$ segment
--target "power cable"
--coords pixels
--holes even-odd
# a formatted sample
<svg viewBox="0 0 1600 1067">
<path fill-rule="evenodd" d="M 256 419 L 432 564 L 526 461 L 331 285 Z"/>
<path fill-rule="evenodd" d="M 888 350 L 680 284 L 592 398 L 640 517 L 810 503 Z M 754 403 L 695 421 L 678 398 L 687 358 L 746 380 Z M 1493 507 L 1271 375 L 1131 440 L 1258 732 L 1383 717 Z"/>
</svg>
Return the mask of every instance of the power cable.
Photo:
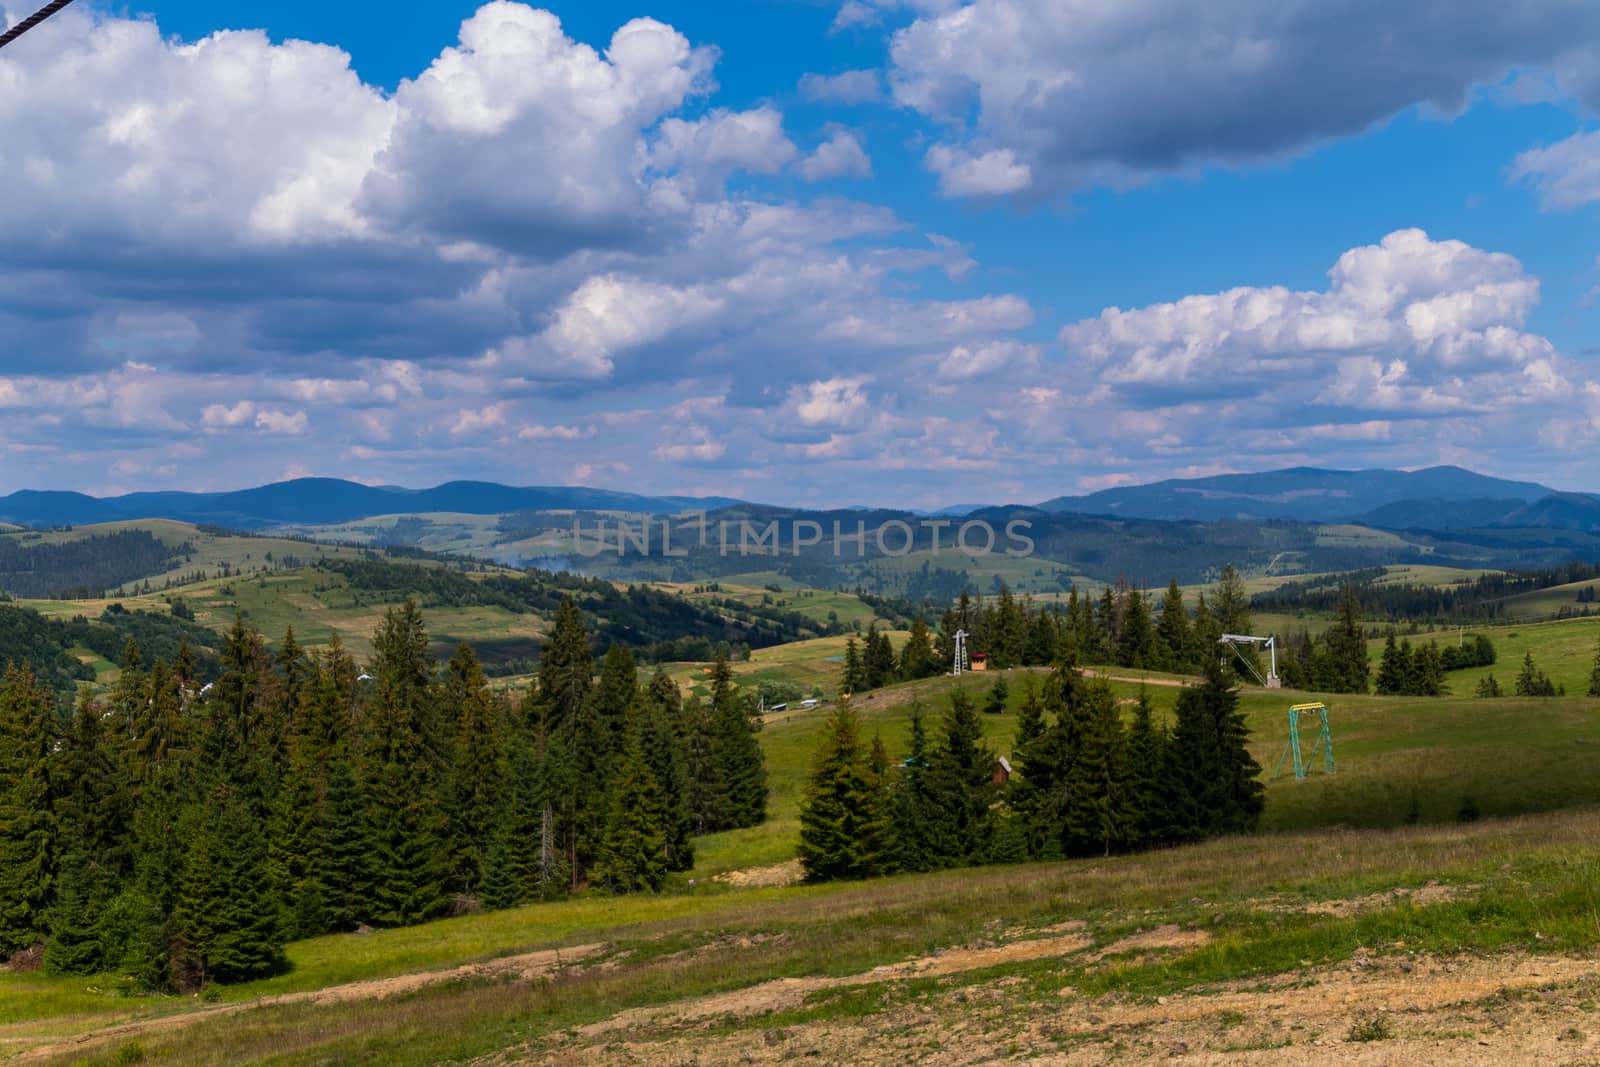
<svg viewBox="0 0 1600 1067">
<path fill-rule="evenodd" d="M 52 0 L 52 2 L 7 30 L 0 34 L 0 47 L 4 47 L 45 21 L 69 5 L 74 0 Z"/>
</svg>

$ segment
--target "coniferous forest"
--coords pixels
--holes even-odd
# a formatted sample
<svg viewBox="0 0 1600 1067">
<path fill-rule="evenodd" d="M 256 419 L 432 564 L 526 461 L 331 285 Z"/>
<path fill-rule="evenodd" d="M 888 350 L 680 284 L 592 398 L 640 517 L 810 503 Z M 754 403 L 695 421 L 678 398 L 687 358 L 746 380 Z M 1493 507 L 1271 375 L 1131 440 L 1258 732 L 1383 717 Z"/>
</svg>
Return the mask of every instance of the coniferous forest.
<svg viewBox="0 0 1600 1067">
<path fill-rule="evenodd" d="M 66 709 L 27 667 L 11 667 L 0 687 L 0 956 L 42 944 L 44 967 L 55 973 L 117 973 L 134 989 L 192 989 L 280 970 L 287 940 L 361 927 L 406 925 L 461 911 L 556 898 L 586 887 L 620 893 L 660 889 L 668 871 L 691 867 L 695 834 L 758 824 L 766 815 L 765 770 L 751 702 L 736 692 L 726 660 L 712 668 L 710 700 L 681 699 L 677 685 L 659 671 L 643 686 L 627 648 L 615 644 L 596 665 L 586 624 L 570 597 L 558 607 L 533 689 L 517 704 L 490 690 L 472 648 L 463 644 L 443 666 L 430 659 L 423 617 L 413 601 L 385 614 L 365 670 L 337 643 L 307 655 L 290 631 L 271 652 L 258 632 L 236 622 L 222 643 L 215 681 L 202 685 L 192 657 L 147 660 L 133 643 L 123 652 L 124 671 L 104 705 L 83 697 Z"/>
<path fill-rule="evenodd" d="M 1101 856 L 1254 830 L 1265 803 L 1260 768 L 1247 749 L 1248 732 L 1230 674 L 1213 659 L 1202 684 L 1182 690 L 1170 729 L 1156 722 L 1148 699 L 1141 696 L 1126 721 L 1113 689 L 1105 681 L 1084 679 L 1071 665 L 1058 666 L 1040 687 L 1030 687 L 1020 707 L 1013 753 L 1007 764 L 983 745 L 979 714 L 968 695 L 957 691 L 934 729 L 914 714 L 907 750 L 892 760 L 879 737 L 868 743 L 847 698 L 831 712 L 802 803 L 800 859 L 808 880 L 819 881 L 1037 859 Z"/>
</svg>

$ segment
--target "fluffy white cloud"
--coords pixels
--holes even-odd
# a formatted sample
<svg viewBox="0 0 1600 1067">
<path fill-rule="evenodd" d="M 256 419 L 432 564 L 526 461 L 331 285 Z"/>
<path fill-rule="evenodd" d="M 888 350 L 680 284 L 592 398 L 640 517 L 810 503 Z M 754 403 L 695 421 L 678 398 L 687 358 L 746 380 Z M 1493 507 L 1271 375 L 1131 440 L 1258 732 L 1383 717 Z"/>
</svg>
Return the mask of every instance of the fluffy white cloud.
<svg viewBox="0 0 1600 1067">
<path fill-rule="evenodd" d="M 1335 389 L 1330 398 L 1359 397 L 1358 378 L 1386 391 L 1408 381 L 1425 387 L 1456 380 L 1464 373 L 1515 370 L 1550 361 L 1555 351 L 1545 339 L 1520 332 L 1521 323 L 1538 299 L 1540 285 L 1510 256 L 1478 250 L 1458 241 L 1434 241 L 1418 229 L 1390 233 L 1380 244 L 1347 251 L 1329 272 L 1330 288 L 1319 292 L 1299 292 L 1281 288 L 1244 288 L 1131 310 L 1108 308 L 1099 317 L 1064 327 L 1060 338 L 1074 356 L 1094 367 L 1101 381 L 1122 390 L 1254 389 L 1274 380 L 1312 381 L 1343 368 L 1352 385 Z"/>
<path fill-rule="evenodd" d="M 1037 364 L 1040 354 L 1039 346 L 1008 340 L 993 340 L 970 345 L 956 345 L 939 362 L 937 376 L 944 381 L 963 382 L 991 376 L 1030 370 Z"/>
<path fill-rule="evenodd" d="M 782 130 L 782 113 L 765 106 L 742 112 L 717 109 L 693 122 L 670 117 L 661 124 L 659 136 L 651 152 L 652 163 L 662 171 L 677 171 L 698 196 L 716 196 L 726 175 L 736 170 L 760 174 L 776 173 L 796 157 L 798 151 Z"/>
<path fill-rule="evenodd" d="M 1032 184 L 1032 169 L 1027 163 L 1019 162 L 1015 152 L 1007 148 L 993 149 L 974 155 L 962 149 L 943 145 L 934 145 L 928 150 L 925 161 L 928 167 L 939 175 L 941 192 L 947 196 L 999 196 L 1020 192 Z"/>
<path fill-rule="evenodd" d="M 694 48 L 677 30 L 648 18 L 635 19 L 617 30 L 604 56 L 566 36 L 554 14 L 505 0 L 493 0 L 462 24 L 459 46 L 445 50 L 424 74 L 401 85 L 393 98 L 399 113 L 394 133 L 364 185 L 362 207 L 398 228 L 424 227 L 434 233 L 543 255 L 558 254 L 585 243 L 629 243 L 665 205 L 653 198 L 640 149 L 643 133 L 708 87 L 712 53 Z M 701 161 L 686 151 L 672 163 L 698 165 Z"/>
<path fill-rule="evenodd" d="M 856 423 L 869 411 L 869 400 L 864 390 L 869 379 L 863 376 L 848 378 L 837 378 L 814 382 L 791 389 L 786 410 L 806 426 L 844 426 Z"/>
<path fill-rule="evenodd" d="M 893 35 L 891 81 L 896 100 L 950 126 L 949 156 L 928 156 L 941 175 L 967 165 L 994 180 L 946 181 L 951 195 L 986 195 L 1028 187 L 1060 188 L 1092 182 L 1126 183 L 1199 165 L 1271 159 L 1326 139 L 1353 135 L 1412 106 L 1449 114 L 1463 107 L 1474 87 L 1498 82 L 1517 69 L 1542 68 L 1567 90 L 1600 105 L 1600 52 L 1592 44 L 1600 30 L 1600 8 L 1583 0 L 1550 0 L 1534 5 L 1507 5 L 1491 0 L 1374 5 L 1364 0 L 1225 0 L 1200 5 L 1179 0 L 973 0 L 915 20 Z M 995 152 L 1013 153 L 1005 168 Z"/>
<path fill-rule="evenodd" d="M 254 422 L 256 427 L 266 433 L 281 435 L 297 436 L 305 434 L 310 426 L 307 414 L 303 411 L 288 412 L 273 410 L 263 410 L 256 414 Z"/>
<path fill-rule="evenodd" d="M 450 433 L 457 436 L 475 434 L 500 428 L 506 425 L 508 404 L 503 402 L 483 406 L 477 409 L 463 409 L 458 412 L 450 428 Z"/>
<path fill-rule="evenodd" d="M 550 326 L 535 337 L 514 339 L 496 351 L 510 366 L 537 377 L 602 378 L 611 373 L 615 353 L 660 340 L 680 328 L 705 320 L 721 309 L 721 301 L 695 289 L 684 289 L 619 275 L 591 277 L 572 293 L 556 313 Z"/>
<path fill-rule="evenodd" d="M 215 429 L 234 428 L 250 423 L 255 413 L 255 406 L 250 400 L 242 400 L 231 406 L 220 404 L 212 404 L 205 407 L 202 413 L 202 423 L 205 427 Z"/>
<path fill-rule="evenodd" d="M 189 45 L 166 39 L 152 20 L 96 19 L 85 10 L 69 10 L 30 34 L 28 47 L 9 48 L 0 54 L 0 169 L 7 175 L 5 198 L 0 198 L 0 240 L 13 240 L 44 215 L 58 217 L 72 230 L 106 239 L 176 242 L 198 238 L 230 245 L 322 240 L 362 233 L 367 225 L 354 205 L 375 157 L 388 141 L 397 113 L 396 104 L 359 80 L 343 50 L 296 40 L 275 45 L 260 31 L 221 32 Z"/>
<path fill-rule="evenodd" d="M 1547 209 L 1571 209 L 1600 199 L 1600 130 L 1574 135 L 1554 145 L 1527 150 L 1518 156 L 1512 170 L 1513 179 L 1529 182 L 1538 190 L 1543 206 Z"/>
<path fill-rule="evenodd" d="M 797 164 L 796 171 L 807 182 L 816 182 L 841 177 L 867 178 L 872 175 L 871 161 L 854 133 L 847 131 L 838 131 Z"/>
</svg>

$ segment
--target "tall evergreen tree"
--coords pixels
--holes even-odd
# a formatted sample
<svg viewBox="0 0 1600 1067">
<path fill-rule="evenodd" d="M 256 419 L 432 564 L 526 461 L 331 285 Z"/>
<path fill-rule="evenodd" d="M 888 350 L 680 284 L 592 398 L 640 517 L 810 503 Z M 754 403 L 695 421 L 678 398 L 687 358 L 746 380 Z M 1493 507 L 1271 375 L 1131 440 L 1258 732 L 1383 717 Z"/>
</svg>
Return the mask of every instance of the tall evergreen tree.
<svg viewBox="0 0 1600 1067">
<path fill-rule="evenodd" d="M 1369 666 L 1365 632 L 1360 620 L 1360 604 L 1354 585 L 1347 582 L 1341 591 L 1337 617 L 1334 623 L 1325 634 L 1324 643 L 1328 656 L 1330 677 L 1329 692 L 1366 693 L 1368 688 Z"/>
<path fill-rule="evenodd" d="M 684 699 L 681 719 L 686 774 L 689 782 L 689 805 L 695 832 L 702 835 L 729 824 L 727 784 L 718 779 L 715 758 L 715 721 L 711 710 L 698 695 L 690 695 Z"/>
<path fill-rule="evenodd" d="M 914 699 L 911 710 L 911 722 L 908 749 L 897 773 L 892 776 L 893 785 L 890 804 L 893 829 L 889 864 L 892 869 L 904 871 L 926 871 L 942 865 L 936 838 L 936 825 L 939 817 L 938 802 L 929 777 L 930 748 L 920 704 Z"/>
<path fill-rule="evenodd" d="M 449 663 L 442 688 L 446 712 L 453 716 L 451 761 L 446 773 L 444 808 L 447 821 L 447 837 L 452 853 L 452 883 L 460 892 L 475 893 L 481 886 L 487 854 L 497 828 L 506 799 L 504 781 L 506 773 L 505 758 L 504 717 L 499 701 L 490 691 L 477 658 L 470 646 L 461 644 Z"/>
<path fill-rule="evenodd" d="M 1128 816 L 1129 842 L 1136 846 L 1147 847 L 1163 843 L 1171 837 L 1163 795 L 1163 777 L 1166 736 L 1164 728 L 1156 723 L 1149 693 L 1141 687 L 1127 736 L 1126 753 L 1125 809 Z"/>
<path fill-rule="evenodd" d="M 1120 665 L 1140 669 L 1151 667 L 1155 658 L 1156 634 L 1151 622 L 1147 600 L 1143 592 L 1135 586 L 1128 589 L 1123 599 L 1121 637 L 1118 648 L 1118 661 Z"/>
<path fill-rule="evenodd" d="M 887 635 L 879 632 L 875 621 L 869 625 L 863 651 L 864 690 L 880 688 L 893 680 L 895 664 L 892 646 Z"/>
<path fill-rule="evenodd" d="M 1600 697 L 1600 639 L 1597 639 L 1596 650 L 1591 671 L 1587 695 L 1591 697 Z"/>
<path fill-rule="evenodd" d="M 873 877 L 884 870 L 886 857 L 883 852 L 883 810 L 867 750 L 861 742 L 859 720 L 846 697 L 835 706 L 825 725 L 823 738 L 815 754 L 808 783 L 801 803 L 799 858 L 808 882 Z"/>
<path fill-rule="evenodd" d="M 1193 648 L 1194 639 L 1184 598 L 1177 581 L 1173 578 L 1164 597 L 1161 614 L 1156 627 L 1156 643 L 1160 668 L 1168 670 L 1181 671 L 1188 670 L 1194 661 Z"/>
<path fill-rule="evenodd" d="M 54 707 L 50 692 L 38 682 L 28 666 L 12 666 L 6 672 L 0 690 L 0 958 L 46 939 L 50 909 L 53 904 L 60 844 L 53 805 L 52 758 L 55 742 Z"/>
<path fill-rule="evenodd" d="M 1129 838 L 1128 800 L 1123 782 L 1124 739 L 1116 696 L 1107 682 L 1097 680 L 1082 687 L 1069 713 L 1076 721 L 1076 746 L 1062 776 L 1060 813 L 1063 851 L 1067 855 L 1110 854 L 1113 845 L 1119 845 Z"/>
<path fill-rule="evenodd" d="M 566 726 L 574 720 L 591 687 L 594 673 L 590 639 L 575 600 L 565 595 L 558 606 L 549 637 L 541 647 L 538 674 L 539 710 L 550 719 L 549 727 Z"/>
<path fill-rule="evenodd" d="M 738 828 L 756 825 L 766 819 L 767 779 L 763 752 L 753 733 L 737 692 L 733 687 L 731 670 L 724 656 L 714 662 L 711 684 L 711 706 L 712 724 L 711 769 L 716 779 L 726 791 L 725 825 L 718 828 Z"/>
<path fill-rule="evenodd" d="M 674 871 L 689 870 L 693 865 L 693 819 L 690 803 L 691 793 L 683 744 L 676 723 L 681 706 L 677 685 L 658 667 L 641 701 L 638 725 L 640 743 L 646 760 L 663 794 L 665 845 L 665 853 L 668 869 Z"/>
<path fill-rule="evenodd" d="M 930 632 L 925 619 L 920 616 L 913 622 L 911 631 L 903 648 L 900 659 L 899 674 L 903 680 L 913 681 L 939 674 L 941 669 L 935 659 Z"/>
<path fill-rule="evenodd" d="M 277 912 L 268 899 L 266 830 L 244 797 L 235 796 L 225 783 L 216 784 L 192 814 L 193 826 L 188 838 L 177 903 L 172 922 L 176 944 L 171 968 L 181 988 L 193 989 L 214 981 L 231 982 L 263 976 L 281 967 L 283 943 Z"/>
<path fill-rule="evenodd" d="M 626 726 L 623 750 L 610 791 L 608 815 L 604 827 L 596 870 L 597 879 L 615 892 L 659 891 L 664 883 L 668 868 L 666 849 L 668 836 L 666 799 L 645 757 L 635 719 Z"/>
<path fill-rule="evenodd" d="M 387 925 L 405 925 L 440 914 L 447 901 L 450 859 L 445 839 L 446 823 L 439 805 L 441 760 L 435 747 L 437 714 L 426 631 L 414 601 L 407 600 L 401 608 L 388 611 L 374 638 L 373 685 L 361 755 L 361 779 L 369 824 L 371 913 L 374 920 Z"/>
<path fill-rule="evenodd" d="M 1183 689 L 1179 696 L 1169 747 L 1171 755 L 1169 770 L 1177 790 L 1173 807 L 1175 838 L 1182 840 L 1195 840 L 1219 834 L 1248 832 L 1255 827 L 1263 807 L 1264 788 L 1259 779 L 1260 768 L 1247 749 L 1249 733 L 1230 674 L 1221 665 L 1208 665 L 1202 685 Z"/>
<path fill-rule="evenodd" d="M 857 644 L 855 638 L 852 636 L 847 639 L 843 662 L 841 682 L 841 694 L 857 694 L 868 690 L 867 676 L 860 649 Z"/>
<path fill-rule="evenodd" d="M 928 773 L 929 787 L 938 805 L 931 833 L 935 855 L 943 866 L 957 866 L 979 862 L 988 852 L 990 832 L 989 809 L 994 791 L 993 779 L 997 758 L 983 743 L 981 722 L 970 698 L 962 691 L 954 692 L 942 723 L 942 737 L 931 753 Z"/>
</svg>

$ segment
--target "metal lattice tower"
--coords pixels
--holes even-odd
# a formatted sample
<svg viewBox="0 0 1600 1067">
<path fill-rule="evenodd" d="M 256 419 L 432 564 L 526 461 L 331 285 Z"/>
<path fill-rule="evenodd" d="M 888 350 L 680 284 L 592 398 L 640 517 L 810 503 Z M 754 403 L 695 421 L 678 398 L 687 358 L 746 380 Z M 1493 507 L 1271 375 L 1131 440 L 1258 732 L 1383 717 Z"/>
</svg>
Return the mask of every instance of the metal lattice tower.
<svg viewBox="0 0 1600 1067">
<path fill-rule="evenodd" d="M 952 674 L 959 675 L 970 669 L 966 643 L 966 630 L 958 630 L 954 635 L 954 661 Z"/>
<path fill-rule="evenodd" d="M 1321 703 L 1292 705 L 1288 712 L 1289 740 L 1284 753 L 1280 759 L 1272 777 L 1274 781 L 1282 772 L 1284 761 L 1292 756 L 1294 773 L 1297 780 L 1303 780 L 1307 777 L 1309 761 L 1303 756 L 1299 725 L 1301 715 L 1315 715 L 1319 721 L 1318 736 L 1310 755 L 1310 760 L 1314 760 L 1319 748 L 1324 756 L 1326 773 L 1330 775 L 1336 773 L 1327 708 Z"/>
</svg>

